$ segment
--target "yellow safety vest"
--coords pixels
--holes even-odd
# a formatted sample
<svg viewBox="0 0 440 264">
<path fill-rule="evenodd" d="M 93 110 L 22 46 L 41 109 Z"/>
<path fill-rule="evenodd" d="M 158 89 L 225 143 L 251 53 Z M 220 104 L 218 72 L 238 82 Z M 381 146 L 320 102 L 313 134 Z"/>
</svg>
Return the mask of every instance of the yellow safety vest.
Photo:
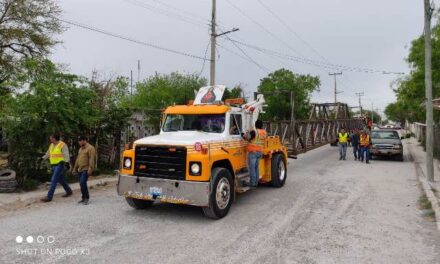
<svg viewBox="0 0 440 264">
<path fill-rule="evenodd" d="M 368 146 L 370 142 L 369 143 L 370 139 L 369 141 L 369 135 L 361 135 L 360 138 L 360 145 L 363 146 Z"/>
<path fill-rule="evenodd" d="M 49 152 L 50 156 L 49 155 L 50 164 L 52 165 L 56 165 L 60 163 L 61 162 L 65 161 L 64 158 L 64 154 L 63 156 L 62 150 L 65 145 L 65 143 L 61 141 L 55 146 L 52 143 L 49 148 Z"/>
<path fill-rule="evenodd" d="M 339 135 L 339 143 L 346 143 L 348 140 L 348 133 L 343 134 L 341 133 L 337 134 Z"/>
<path fill-rule="evenodd" d="M 264 129 L 257 129 L 255 134 L 256 134 L 254 139 L 247 145 L 247 148 L 248 152 L 262 152 L 267 135 Z"/>
</svg>

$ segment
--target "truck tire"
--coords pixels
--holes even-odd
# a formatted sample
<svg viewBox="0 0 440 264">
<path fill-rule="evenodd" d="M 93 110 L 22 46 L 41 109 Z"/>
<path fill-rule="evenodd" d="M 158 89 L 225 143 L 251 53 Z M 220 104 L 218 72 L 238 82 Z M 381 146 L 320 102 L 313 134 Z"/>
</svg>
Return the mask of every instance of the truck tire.
<svg viewBox="0 0 440 264">
<path fill-rule="evenodd" d="M 131 198 L 126 197 L 126 200 L 129 205 L 135 209 L 139 210 L 141 209 L 145 209 L 150 207 L 153 205 L 154 201 L 144 200 L 139 199 Z"/>
<path fill-rule="evenodd" d="M 226 216 L 232 204 L 234 196 L 234 191 L 235 191 L 231 174 L 227 168 L 217 167 L 212 170 L 211 176 L 212 182 L 212 186 L 210 195 L 209 200 L 209 207 L 203 207 L 203 211 L 206 216 L 213 219 L 218 219 L 222 218 Z"/>
<path fill-rule="evenodd" d="M 278 188 L 284 186 L 287 177 L 287 173 L 286 164 L 282 154 L 277 154 L 272 157 L 271 166 L 271 177 L 272 175 L 271 184 L 272 186 Z"/>
</svg>

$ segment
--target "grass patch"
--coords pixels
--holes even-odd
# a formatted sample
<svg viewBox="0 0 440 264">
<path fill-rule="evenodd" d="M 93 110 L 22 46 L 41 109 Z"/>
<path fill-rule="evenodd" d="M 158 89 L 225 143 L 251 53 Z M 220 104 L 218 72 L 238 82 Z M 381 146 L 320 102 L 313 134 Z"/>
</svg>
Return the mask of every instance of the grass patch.
<svg viewBox="0 0 440 264">
<path fill-rule="evenodd" d="M 425 194 L 423 195 L 419 198 L 418 203 L 421 209 L 424 210 L 432 210 L 432 205 L 431 203 Z"/>
</svg>

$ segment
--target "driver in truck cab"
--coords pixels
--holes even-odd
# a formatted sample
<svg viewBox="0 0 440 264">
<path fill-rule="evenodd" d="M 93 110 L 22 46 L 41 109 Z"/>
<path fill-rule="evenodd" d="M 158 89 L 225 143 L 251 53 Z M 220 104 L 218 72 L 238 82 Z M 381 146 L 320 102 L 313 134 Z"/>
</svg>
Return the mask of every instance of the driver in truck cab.
<svg viewBox="0 0 440 264">
<path fill-rule="evenodd" d="M 250 131 L 247 139 L 250 143 L 247 145 L 248 157 L 248 165 L 250 177 L 250 184 L 245 183 L 250 187 L 255 188 L 258 186 L 259 176 L 259 162 L 263 155 L 262 151 L 264 146 L 265 139 L 267 138 L 267 134 L 263 127 L 263 123 L 260 119 L 255 122 L 255 130 Z"/>
</svg>

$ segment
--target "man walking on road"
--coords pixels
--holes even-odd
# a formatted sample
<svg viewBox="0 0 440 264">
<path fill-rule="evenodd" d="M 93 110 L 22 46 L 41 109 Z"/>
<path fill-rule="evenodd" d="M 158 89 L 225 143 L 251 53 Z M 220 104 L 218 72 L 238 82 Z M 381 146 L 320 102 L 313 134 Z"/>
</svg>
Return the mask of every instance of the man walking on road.
<svg viewBox="0 0 440 264">
<path fill-rule="evenodd" d="M 86 206 L 89 202 L 89 194 L 87 184 L 88 177 L 92 174 L 95 164 L 96 154 L 95 149 L 92 145 L 88 143 L 85 136 L 78 136 L 78 143 L 80 147 L 77 158 L 76 159 L 75 164 L 72 170 L 73 173 L 78 173 L 80 186 L 82 195 L 82 199 L 77 203 L 82 203 Z"/>
<path fill-rule="evenodd" d="M 64 142 L 60 140 L 60 136 L 57 134 L 53 134 L 50 138 L 51 143 L 46 153 L 42 158 L 45 160 L 49 159 L 52 169 L 52 173 L 51 184 L 47 196 L 41 199 L 41 201 L 46 202 L 50 202 L 52 199 L 58 182 L 61 184 L 66 192 L 62 197 L 67 197 L 72 195 L 72 191 L 70 187 L 66 182 L 64 177 L 65 167 L 68 169 L 70 168 L 70 159 L 68 147 Z"/>
<path fill-rule="evenodd" d="M 346 153 L 348 142 L 348 134 L 343 127 L 339 133 L 338 132 L 339 150 L 340 156 L 340 160 L 346 160 Z"/>
<path fill-rule="evenodd" d="M 362 163 L 364 160 L 364 153 L 365 155 L 365 159 L 367 164 L 369 163 L 370 153 L 369 154 L 370 142 L 370 137 L 367 132 L 366 130 L 363 130 L 360 136 L 360 149 L 361 147 L 360 154 L 361 152 L 360 159 Z"/>
<path fill-rule="evenodd" d="M 351 136 L 351 143 L 353 150 L 353 154 L 355 158 L 355 160 L 358 160 L 358 157 L 360 160 L 360 147 L 359 145 L 360 141 L 359 130 L 356 128 Z"/>
</svg>

